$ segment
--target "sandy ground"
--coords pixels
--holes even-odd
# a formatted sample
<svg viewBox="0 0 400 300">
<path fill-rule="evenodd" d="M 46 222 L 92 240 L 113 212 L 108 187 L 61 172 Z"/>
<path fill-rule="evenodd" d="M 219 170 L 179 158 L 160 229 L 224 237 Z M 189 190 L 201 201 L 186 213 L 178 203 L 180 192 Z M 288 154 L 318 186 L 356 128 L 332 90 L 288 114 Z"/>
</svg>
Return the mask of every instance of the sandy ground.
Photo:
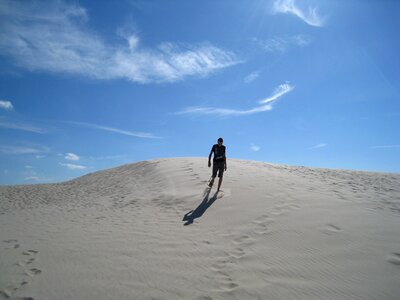
<svg viewBox="0 0 400 300">
<path fill-rule="evenodd" d="M 221 192 L 217 193 L 215 187 L 210 190 L 205 187 L 211 171 L 207 166 L 207 158 L 178 158 L 147 161 L 123 166 L 87 175 L 68 182 L 56 184 L 0 187 L 0 299 L 267 299 L 400 299 L 400 174 L 376 173 L 284 166 L 251 161 L 229 159 Z"/>
</svg>

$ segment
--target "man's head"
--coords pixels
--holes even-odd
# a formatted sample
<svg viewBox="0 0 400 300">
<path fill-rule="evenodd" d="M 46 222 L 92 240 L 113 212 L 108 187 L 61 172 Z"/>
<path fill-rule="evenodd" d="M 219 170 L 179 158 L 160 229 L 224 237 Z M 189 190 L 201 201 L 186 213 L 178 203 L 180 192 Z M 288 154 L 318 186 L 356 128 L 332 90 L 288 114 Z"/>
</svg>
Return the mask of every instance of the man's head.
<svg viewBox="0 0 400 300">
<path fill-rule="evenodd" d="M 223 138 L 221 137 L 219 138 L 218 139 L 218 145 L 222 145 L 223 143 Z"/>
</svg>

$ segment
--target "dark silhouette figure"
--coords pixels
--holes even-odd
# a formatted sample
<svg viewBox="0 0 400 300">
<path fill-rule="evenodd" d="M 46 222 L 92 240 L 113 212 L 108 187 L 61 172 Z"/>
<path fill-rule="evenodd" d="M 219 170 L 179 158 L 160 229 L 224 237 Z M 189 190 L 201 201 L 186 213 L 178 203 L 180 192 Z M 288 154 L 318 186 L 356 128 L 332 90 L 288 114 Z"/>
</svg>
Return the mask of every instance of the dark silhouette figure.
<svg viewBox="0 0 400 300">
<path fill-rule="evenodd" d="M 212 175 L 210 182 L 209 180 L 209 187 L 212 187 L 216 176 L 218 175 L 219 179 L 217 191 L 221 190 L 220 189 L 223 178 L 223 173 L 227 170 L 226 153 L 226 148 L 223 144 L 223 140 L 220 136 L 220 138 L 218 138 L 218 143 L 213 145 L 208 158 L 208 167 L 211 167 L 211 158 L 214 153 Z"/>
<path fill-rule="evenodd" d="M 185 214 L 182 221 L 186 221 L 187 222 L 183 224 L 185 225 L 189 225 L 193 223 L 194 219 L 201 217 L 208 208 L 216 201 L 217 197 L 219 191 L 216 191 L 213 196 L 209 198 L 211 190 L 212 189 L 207 189 L 207 190 L 204 195 L 204 197 L 202 201 L 198 207 L 194 210 L 192 210 L 189 212 Z"/>
</svg>

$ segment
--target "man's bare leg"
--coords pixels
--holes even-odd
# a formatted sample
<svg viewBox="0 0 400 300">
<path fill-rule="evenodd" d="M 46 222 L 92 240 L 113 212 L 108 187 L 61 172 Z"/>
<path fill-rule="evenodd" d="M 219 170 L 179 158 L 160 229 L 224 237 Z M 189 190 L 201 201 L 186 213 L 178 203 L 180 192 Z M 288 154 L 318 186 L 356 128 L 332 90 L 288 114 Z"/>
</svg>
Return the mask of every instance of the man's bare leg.
<svg viewBox="0 0 400 300">
<path fill-rule="evenodd" d="M 212 178 L 208 185 L 210 186 L 208 187 L 212 187 L 214 182 L 215 177 L 212 177 Z"/>
<path fill-rule="evenodd" d="M 223 177 L 221 176 L 219 179 L 217 192 L 218 191 L 220 190 L 220 185 L 221 187 Z"/>
</svg>

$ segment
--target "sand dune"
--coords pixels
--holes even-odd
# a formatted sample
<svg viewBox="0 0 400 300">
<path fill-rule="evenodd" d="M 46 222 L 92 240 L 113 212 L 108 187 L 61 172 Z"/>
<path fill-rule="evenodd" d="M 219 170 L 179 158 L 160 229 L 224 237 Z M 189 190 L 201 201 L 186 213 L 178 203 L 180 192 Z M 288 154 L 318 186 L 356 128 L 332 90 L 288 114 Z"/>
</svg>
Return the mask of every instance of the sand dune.
<svg viewBox="0 0 400 300">
<path fill-rule="evenodd" d="M 67 182 L 54 184 L 0 187 L 0 299 L 240 299 L 400 299 L 400 174 L 392 174 L 286 166 L 230 159 L 221 192 L 207 188 L 206 183 L 210 176 L 206 158 L 175 158 L 140 162 L 90 174 Z"/>
</svg>

